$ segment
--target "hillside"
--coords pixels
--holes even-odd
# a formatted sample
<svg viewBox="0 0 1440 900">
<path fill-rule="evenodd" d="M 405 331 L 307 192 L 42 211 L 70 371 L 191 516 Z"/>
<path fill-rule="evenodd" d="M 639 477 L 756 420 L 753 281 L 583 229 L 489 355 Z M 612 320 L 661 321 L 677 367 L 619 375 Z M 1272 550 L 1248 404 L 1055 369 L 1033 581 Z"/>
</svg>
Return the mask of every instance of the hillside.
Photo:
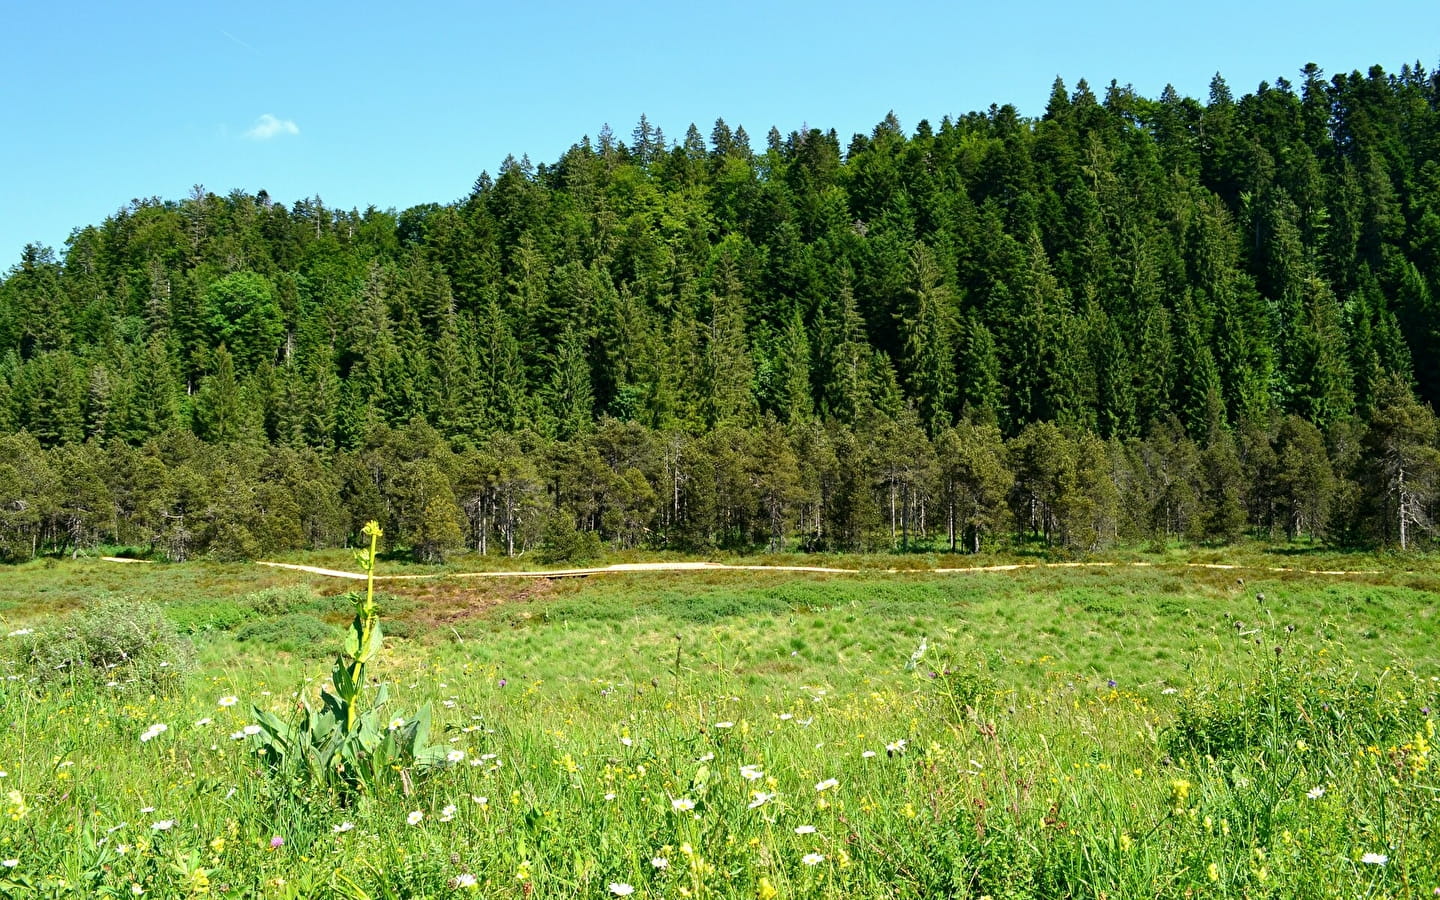
<svg viewBox="0 0 1440 900">
<path fill-rule="evenodd" d="M 511 158 L 456 203 L 390 211 L 329 210 L 318 198 L 283 205 L 262 192 L 133 201 L 102 223 L 76 229 L 61 254 L 31 245 L 0 285 L 0 437 L 0 544 L 9 557 L 101 543 L 150 544 L 173 556 L 336 545 L 371 516 L 424 559 L 464 544 L 491 552 L 550 546 L 559 557 L 612 546 L 871 548 L 937 541 L 971 550 L 1015 534 L 1080 552 L 1124 540 L 1324 537 L 1359 544 L 1428 542 L 1436 474 L 1434 404 L 1440 385 L 1440 76 L 1415 65 L 1328 77 L 1316 66 L 1237 98 L 1218 75 L 1206 100 L 1056 82 L 1044 116 L 1029 121 L 1007 106 L 905 127 L 892 116 L 845 142 L 832 130 L 770 131 L 762 146 L 722 121 L 673 141 L 643 118 L 627 140 L 605 130 L 545 165 Z"/>
</svg>

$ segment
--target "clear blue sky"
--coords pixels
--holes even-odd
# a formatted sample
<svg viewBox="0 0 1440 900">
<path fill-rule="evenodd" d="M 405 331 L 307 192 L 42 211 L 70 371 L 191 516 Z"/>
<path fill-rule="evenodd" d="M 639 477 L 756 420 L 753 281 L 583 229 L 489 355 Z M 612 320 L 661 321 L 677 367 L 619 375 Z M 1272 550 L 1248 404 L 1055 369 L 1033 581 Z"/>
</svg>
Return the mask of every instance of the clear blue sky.
<svg viewBox="0 0 1440 900">
<path fill-rule="evenodd" d="M 266 188 L 278 202 L 319 194 L 331 207 L 396 207 L 458 199 L 482 170 L 495 171 L 507 152 L 547 162 L 607 122 L 625 140 L 642 112 L 674 139 L 694 120 L 707 137 L 717 115 L 746 128 L 759 145 L 770 126 L 836 128 L 844 142 L 894 109 L 904 126 L 1011 101 L 1027 116 L 1041 112 L 1056 74 L 1072 87 L 1083 76 L 1099 91 L 1113 78 L 1151 97 L 1171 82 L 1184 94 L 1204 98 L 1211 75 L 1220 70 L 1237 96 L 1313 61 L 1330 73 L 1419 61 L 1430 70 L 1440 64 L 1440 2 L 1397 0 L 1381 5 L 1329 2 L 1089 3 L 899 0 L 876 3 L 742 0 L 721 3 L 465 2 L 402 4 L 304 2 L 10 3 L 0 38 L 0 272 L 11 266 L 28 240 L 60 249 L 73 227 L 96 223 L 135 197 L 183 198 L 197 182 L 215 193 Z"/>
</svg>

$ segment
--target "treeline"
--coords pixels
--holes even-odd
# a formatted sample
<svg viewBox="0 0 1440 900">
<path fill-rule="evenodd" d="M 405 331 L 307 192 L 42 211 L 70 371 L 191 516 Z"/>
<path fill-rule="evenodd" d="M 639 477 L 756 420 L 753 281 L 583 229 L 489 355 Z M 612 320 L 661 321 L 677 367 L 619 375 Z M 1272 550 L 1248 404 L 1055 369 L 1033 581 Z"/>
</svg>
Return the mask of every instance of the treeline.
<svg viewBox="0 0 1440 900">
<path fill-rule="evenodd" d="M 379 520 L 392 543 L 431 563 L 462 547 L 484 554 L 512 555 L 537 550 L 552 560 L 583 558 L 610 548 L 825 550 L 945 549 L 971 552 L 1029 542 L 1082 554 L 1123 541 L 1232 541 L 1244 535 L 1410 545 L 1429 531 L 1440 472 L 1436 420 L 1398 380 L 1381 386 L 1379 404 L 1368 426 L 1337 426 L 1327 439 L 1316 426 L 1293 414 L 1193 441 L 1173 418 L 1143 439 L 1102 438 L 1091 431 L 1044 422 L 1028 425 L 1008 441 L 994 423 L 966 421 L 928 437 L 913 413 L 868 419 L 856 428 L 839 422 L 727 426 L 694 435 L 608 419 L 567 442 L 528 432 L 496 435 L 459 451 L 436 429 L 418 419 L 404 428 L 376 425 L 359 447 L 324 457 L 315 450 L 258 443 L 206 444 L 188 430 L 174 429 L 137 448 L 121 441 L 58 445 L 46 450 L 27 432 L 0 439 L 0 555 L 18 558 L 108 544 L 147 548 L 171 558 L 242 558 L 303 548 L 342 545 L 365 520 Z"/>
<path fill-rule="evenodd" d="M 1006 442 L 1005 467 L 1018 474 L 1014 447 L 1047 422 L 1088 460 L 1103 452 L 1124 496 L 1127 448 L 1192 447 L 1196 461 L 1315 435 L 1339 488 L 1322 513 L 1247 509 L 1242 526 L 1398 540 L 1429 513 L 1428 477 L 1403 466 L 1404 504 L 1393 529 L 1366 511 L 1385 496 L 1354 458 L 1385 409 L 1423 410 L 1440 392 L 1440 77 L 1417 64 L 1327 77 L 1315 65 L 1237 99 L 1218 75 L 1205 103 L 1167 90 L 1153 100 L 1112 82 L 1100 97 L 1082 80 L 1072 92 L 1057 80 L 1044 115 L 1031 121 L 1004 105 L 904 131 L 893 115 L 843 146 L 835 131 L 771 129 L 762 147 L 722 120 L 673 142 L 643 118 L 626 142 L 605 129 L 547 165 L 511 158 L 456 203 L 394 211 L 332 211 L 317 198 L 284 206 L 262 192 L 134 201 L 100 224 L 75 230 L 61 255 L 31 244 L 0 284 L 0 432 L 26 434 L 59 472 L 64 459 L 151 459 L 164 469 L 214 475 L 209 454 L 231 460 L 249 484 L 271 484 L 253 465 L 296 465 L 331 498 L 379 436 L 422 420 L 458 460 L 509 445 L 551 485 L 541 448 L 583 447 L 619 423 L 713 461 L 781 433 L 799 458 L 811 453 L 798 434 L 826 435 L 845 465 L 860 467 L 882 434 L 914 431 L 941 466 L 953 429 L 978 429 Z M 799 531 L 776 512 L 767 531 L 740 504 L 684 541 L 764 544 Z M 875 530 L 816 513 L 809 545 L 864 546 Z M 1180 532 L 1220 539 L 1234 532 L 1193 523 L 1231 518 L 1203 491 L 1197 514 L 1176 513 Z M 548 505 L 567 511 L 582 534 L 616 538 L 580 501 L 552 486 Z M 636 532 L 663 546 L 679 540 L 659 501 Z M 934 534 L 937 495 L 919 489 L 906 525 Z M 54 522 L 5 532 L 13 547 L 65 540 Z M 0 487 L 0 514 L 26 520 L 37 507 Z M 323 544 L 350 527 L 339 514 L 304 540 Z M 634 466 L 658 497 L 675 494 L 650 468 Z M 1256 475 L 1238 496 L 1271 497 L 1269 482 Z M 1118 513 L 1093 542 L 1129 533 Z M 205 445 L 175 459 L 181 430 Z M 0 483 L 34 486 L 0 461 Z M 371 470 L 376 492 L 395 475 Z M 264 526 L 244 527 L 265 548 Z"/>
</svg>

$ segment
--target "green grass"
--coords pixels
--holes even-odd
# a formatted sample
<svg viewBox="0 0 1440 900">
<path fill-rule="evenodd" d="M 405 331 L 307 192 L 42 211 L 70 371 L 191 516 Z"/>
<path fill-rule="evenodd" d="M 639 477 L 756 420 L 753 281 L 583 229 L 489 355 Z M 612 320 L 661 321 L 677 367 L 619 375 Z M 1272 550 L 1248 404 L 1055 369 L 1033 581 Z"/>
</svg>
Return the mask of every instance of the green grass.
<svg viewBox="0 0 1440 900">
<path fill-rule="evenodd" d="M 199 671 L 172 695 L 138 695 L 80 682 L 39 690 L 12 661 L 0 689 L 0 796 L 19 790 L 26 813 L 0 821 L 1 896 L 127 896 L 136 883 L 150 896 L 435 897 L 606 897 L 617 884 L 649 897 L 1189 897 L 1429 896 L 1440 883 L 1440 802 L 1429 745 L 1440 667 L 1433 610 L 1437 577 L 1413 558 L 1239 556 L 1251 571 L 1186 568 L 1184 562 L 1235 562 L 1170 552 L 1135 557 L 1151 567 L 1058 568 L 950 575 L 870 571 L 858 576 L 800 576 L 753 572 L 652 573 L 571 580 L 385 582 L 382 612 L 390 639 L 373 673 L 391 683 L 397 713 L 432 701 L 462 762 L 413 777 L 414 788 L 351 806 L 314 788 L 266 776 L 252 738 L 230 739 L 250 721 L 250 703 L 288 716 L 296 690 L 314 691 L 326 677 L 353 584 L 247 565 L 121 565 L 82 560 L 14 566 L 0 578 L 0 634 L 31 627 L 42 640 L 70 611 L 104 597 L 150 600 L 197 646 Z M 1266 566 L 1380 570 L 1380 575 L 1325 577 L 1265 571 Z M 894 566 L 891 558 L 830 561 L 875 570 Z M 304 562 L 350 568 L 344 559 L 308 554 Z M 901 562 L 945 566 L 950 557 L 916 555 Z M 139 737 L 156 722 L 169 729 L 148 742 Z"/>
</svg>

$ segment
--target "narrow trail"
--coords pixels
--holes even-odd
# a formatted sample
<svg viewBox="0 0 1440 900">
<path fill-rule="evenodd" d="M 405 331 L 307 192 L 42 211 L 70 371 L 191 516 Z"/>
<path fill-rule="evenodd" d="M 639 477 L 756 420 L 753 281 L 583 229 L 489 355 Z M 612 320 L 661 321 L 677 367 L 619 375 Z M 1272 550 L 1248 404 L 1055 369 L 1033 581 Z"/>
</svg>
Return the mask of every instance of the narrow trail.
<svg viewBox="0 0 1440 900">
<path fill-rule="evenodd" d="M 717 571 L 765 571 L 851 575 L 870 574 L 930 574 L 949 575 L 1002 572 L 1046 568 L 1103 568 L 1110 567 L 1163 568 L 1166 564 L 1096 562 L 1023 563 L 954 568 L 914 569 L 863 569 L 810 566 L 760 565 L 735 565 L 710 562 L 657 562 L 621 564 L 592 568 L 454 573 L 446 572 L 425 574 L 375 575 L 376 580 L 411 580 L 449 578 L 570 578 L 614 574 L 654 572 Z M 1236 570 L 1330 576 L 1355 576 L 1384 574 L 1379 570 L 1315 570 L 1285 567 L 1246 566 L 1208 563 L 1182 563 L 1182 567 L 1221 570 Z M 362 573 L 297 564 L 259 561 L 260 565 L 337 578 L 364 580 L 366 576 Z"/>
</svg>

